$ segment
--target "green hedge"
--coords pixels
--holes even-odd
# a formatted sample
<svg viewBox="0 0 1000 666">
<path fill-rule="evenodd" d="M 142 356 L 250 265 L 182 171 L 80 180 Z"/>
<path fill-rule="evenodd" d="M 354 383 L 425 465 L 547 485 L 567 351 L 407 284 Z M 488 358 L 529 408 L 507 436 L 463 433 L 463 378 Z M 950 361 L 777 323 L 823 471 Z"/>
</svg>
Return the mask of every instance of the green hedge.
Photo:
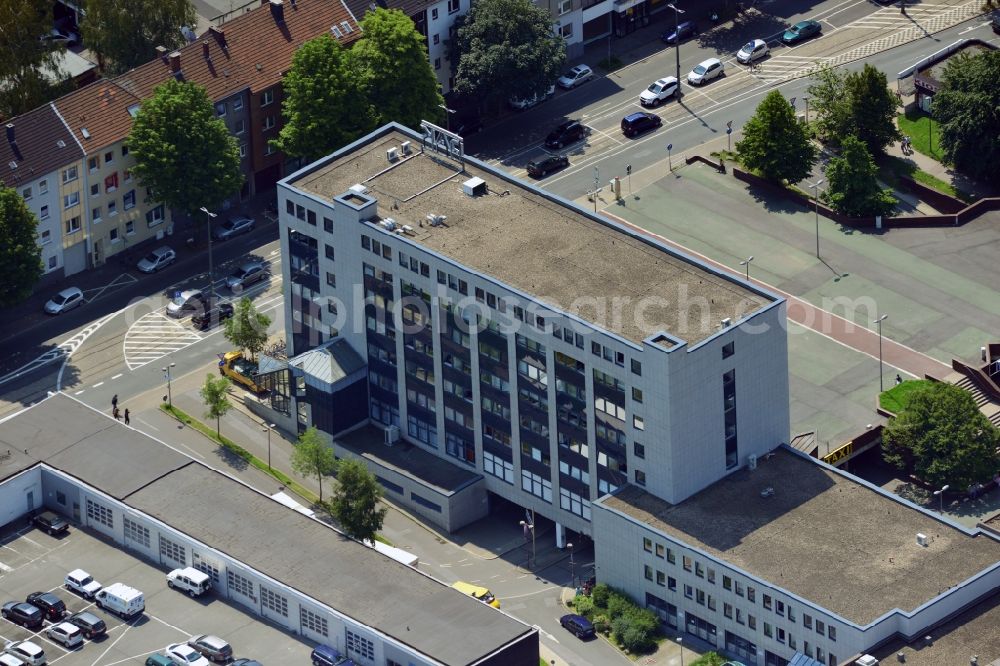
<svg viewBox="0 0 1000 666">
<path fill-rule="evenodd" d="M 606 584 L 599 584 L 593 588 L 590 597 L 579 593 L 574 599 L 572 604 L 577 613 L 586 617 L 593 622 L 597 631 L 606 632 L 610 630 L 612 639 L 622 648 L 633 653 L 643 653 L 655 649 L 660 633 L 660 620 L 651 610 L 640 607 L 631 598 Z"/>
</svg>

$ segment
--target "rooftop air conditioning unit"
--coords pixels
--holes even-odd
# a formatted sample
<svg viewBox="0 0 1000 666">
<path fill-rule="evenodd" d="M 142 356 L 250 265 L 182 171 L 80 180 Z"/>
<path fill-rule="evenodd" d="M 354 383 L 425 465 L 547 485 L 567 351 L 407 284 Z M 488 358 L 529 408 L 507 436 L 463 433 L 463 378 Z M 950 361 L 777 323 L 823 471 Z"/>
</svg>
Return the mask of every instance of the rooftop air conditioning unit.
<svg viewBox="0 0 1000 666">
<path fill-rule="evenodd" d="M 390 425 L 385 430 L 385 446 L 392 446 L 400 439 L 400 430 L 398 426 Z"/>
<path fill-rule="evenodd" d="M 917 533 L 916 540 L 917 544 L 924 547 L 928 547 L 928 539 L 926 535 L 922 533 Z"/>
<path fill-rule="evenodd" d="M 488 189 L 485 181 L 478 177 L 473 177 L 464 182 L 462 186 L 465 194 L 472 197 L 481 196 L 487 194 Z"/>
<path fill-rule="evenodd" d="M 392 147 L 386 151 L 387 160 L 390 162 L 395 162 L 399 157 L 399 153 L 398 148 Z"/>
<path fill-rule="evenodd" d="M 412 234 L 413 232 L 413 227 L 409 225 L 402 225 L 402 231 L 407 234 Z"/>
<path fill-rule="evenodd" d="M 391 218 L 385 218 L 378 223 L 383 228 L 391 232 L 396 228 L 397 224 L 395 220 Z"/>
<path fill-rule="evenodd" d="M 864 654 L 853 663 L 857 666 L 878 666 L 879 660 L 872 656 L 867 654 Z"/>
<path fill-rule="evenodd" d="M 729 318 L 725 318 L 721 320 L 721 326 L 724 328 L 729 327 L 731 324 L 731 319 Z"/>
<path fill-rule="evenodd" d="M 431 213 L 433 214 L 427 214 L 426 218 L 428 222 L 431 226 L 439 226 L 445 222 L 448 216 Z"/>
<path fill-rule="evenodd" d="M 757 468 L 757 457 L 754 453 L 748 456 L 748 469 L 753 470 Z"/>
<path fill-rule="evenodd" d="M 367 195 L 369 189 L 364 185 L 359 183 L 351 186 L 349 189 L 350 192 L 357 195 Z"/>
<path fill-rule="evenodd" d="M 411 154 L 411 141 L 405 141 L 401 143 L 400 148 L 403 155 L 407 155 Z"/>
</svg>

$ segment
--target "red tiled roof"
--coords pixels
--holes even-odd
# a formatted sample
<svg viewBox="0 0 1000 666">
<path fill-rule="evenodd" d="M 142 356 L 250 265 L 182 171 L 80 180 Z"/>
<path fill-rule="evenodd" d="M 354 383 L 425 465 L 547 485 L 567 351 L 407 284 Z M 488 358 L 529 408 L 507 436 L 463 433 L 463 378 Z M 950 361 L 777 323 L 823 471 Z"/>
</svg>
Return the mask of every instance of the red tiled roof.
<svg viewBox="0 0 1000 666">
<path fill-rule="evenodd" d="M 293 54 L 302 43 L 323 34 L 331 34 L 331 27 L 336 25 L 341 32 L 340 43 L 347 45 L 361 36 L 360 26 L 341 0 L 285 0 L 281 6 L 283 21 L 278 22 L 271 5 L 267 3 L 206 32 L 195 41 L 111 80 L 102 80 L 66 95 L 55 102 L 76 136 L 87 149 L 98 149 L 125 138 L 130 133 L 132 117 L 128 112 L 128 107 L 152 95 L 154 88 L 173 76 L 172 57 L 176 53 L 182 80 L 197 83 L 205 87 L 211 100 L 220 100 L 247 88 L 254 92 L 273 86 L 290 66 Z M 88 129 L 91 139 L 83 139 L 82 128 Z M 345 22 L 350 28 L 349 33 L 342 26 Z"/>
<path fill-rule="evenodd" d="M 15 188 L 80 159 L 82 152 L 54 110 L 48 103 L 29 112 L 6 121 L 13 129 L 4 128 L 0 137 L 0 183 Z"/>
</svg>

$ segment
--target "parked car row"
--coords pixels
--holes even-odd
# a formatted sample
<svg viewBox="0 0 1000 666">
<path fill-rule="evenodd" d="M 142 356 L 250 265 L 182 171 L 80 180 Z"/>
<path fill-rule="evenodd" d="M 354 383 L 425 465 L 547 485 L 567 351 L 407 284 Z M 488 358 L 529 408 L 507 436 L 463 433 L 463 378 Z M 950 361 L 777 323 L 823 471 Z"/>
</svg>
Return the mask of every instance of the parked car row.
<svg viewBox="0 0 1000 666">
<path fill-rule="evenodd" d="M 0 613 L 4 619 L 45 636 L 49 640 L 61 644 L 67 649 L 76 649 L 83 645 L 85 639 L 92 640 L 106 634 L 107 625 L 100 617 L 88 611 L 71 613 L 62 599 L 52 592 L 37 591 L 28 594 L 24 602 L 11 601 L 3 604 Z M 48 662 L 43 647 L 30 640 L 8 642 L 3 649 L 4 658 L 0 658 L 0 666 L 42 666 Z M 66 576 L 66 588 L 80 591 L 88 599 L 100 598 L 102 591 L 100 585 L 82 570 L 75 570 Z"/>
</svg>

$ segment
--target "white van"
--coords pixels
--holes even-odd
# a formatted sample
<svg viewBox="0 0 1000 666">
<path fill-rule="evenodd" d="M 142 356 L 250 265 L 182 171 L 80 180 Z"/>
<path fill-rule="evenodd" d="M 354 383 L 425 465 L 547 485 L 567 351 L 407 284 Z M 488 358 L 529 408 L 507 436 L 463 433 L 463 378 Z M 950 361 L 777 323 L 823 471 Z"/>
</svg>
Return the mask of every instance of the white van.
<svg viewBox="0 0 1000 666">
<path fill-rule="evenodd" d="M 98 592 L 95 597 L 98 608 L 109 611 L 125 619 L 130 619 L 142 613 L 145 608 L 143 592 L 121 583 L 114 583 Z"/>
<path fill-rule="evenodd" d="M 210 589 L 211 585 L 211 580 L 209 576 L 203 572 L 192 567 L 173 570 L 167 574 L 167 585 L 172 589 L 179 589 L 186 592 L 193 597 L 198 596 Z"/>
</svg>

